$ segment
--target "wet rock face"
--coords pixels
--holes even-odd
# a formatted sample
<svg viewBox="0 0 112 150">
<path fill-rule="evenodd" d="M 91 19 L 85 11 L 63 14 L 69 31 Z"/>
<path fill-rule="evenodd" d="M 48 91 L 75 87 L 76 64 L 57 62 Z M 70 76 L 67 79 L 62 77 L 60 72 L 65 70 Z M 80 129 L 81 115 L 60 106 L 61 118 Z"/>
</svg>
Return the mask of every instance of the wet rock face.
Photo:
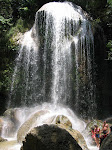
<svg viewBox="0 0 112 150">
<path fill-rule="evenodd" d="M 72 129 L 72 124 L 68 118 L 66 116 L 62 115 L 58 115 L 56 118 L 55 124 L 61 123 L 62 124 L 68 127 L 71 127 Z"/>
<path fill-rule="evenodd" d="M 23 145 L 21 149 L 22 150 L 63 150 L 61 149 L 68 150 L 82 150 L 82 149 L 78 144 L 74 138 L 64 129 L 57 127 L 59 126 L 53 125 L 46 125 L 46 124 L 41 126 L 33 128 L 31 131 L 25 138 L 25 141 L 23 141 Z"/>
<path fill-rule="evenodd" d="M 46 114 L 50 112 L 46 110 L 42 110 L 38 112 L 33 115 L 27 120 L 25 120 L 27 121 L 23 123 L 25 124 L 22 124 L 18 131 L 17 136 L 17 140 L 20 144 L 24 139 L 24 138 L 29 131 L 33 128 L 37 126 L 36 124 L 36 126 L 32 125 L 36 123 L 34 122 L 38 122 L 39 117 L 41 117 L 41 116 Z M 51 123 L 56 124 L 62 124 L 66 126 L 66 129 L 67 127 L 72 128 L 72 124 L 69 119 L 65 116 L 61 115 L 59 115 L 56 117 L 55 115 L 51 117 L 44 121 L 44 124 L 53 124 Z"/>
<path fill-rule="evenodd" d="M 101 145 L 100 150 L 111 150 L 112 148 L 112 131 L 103 141 Z"/>
</svg>

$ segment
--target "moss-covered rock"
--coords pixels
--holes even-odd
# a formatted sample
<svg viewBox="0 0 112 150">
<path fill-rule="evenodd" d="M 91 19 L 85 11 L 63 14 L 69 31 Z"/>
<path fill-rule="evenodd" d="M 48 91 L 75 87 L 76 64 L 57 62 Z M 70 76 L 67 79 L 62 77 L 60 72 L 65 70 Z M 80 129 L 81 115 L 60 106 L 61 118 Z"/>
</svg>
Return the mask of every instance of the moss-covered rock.
<svg viewBox="0 0 112 150">
<path fill-rule="evenodd" d="M 30 131 L 30 133 L 25 137 L 25 141 L 23 143 L 23 147 L 20 149 L 25 150 L 38 150 L 36 149 L 41 150 L 63 150 L 61 149 L 68 150 L 80 150 L 82 149 L 78 144 L 74 138 L 64 129 L 57 127 L 59 126 L 53 125 L 45 125 L 47 124 L 43 125 L 38 127 L 36 127 Z"/>
<path fill-rule="evenodd" d="M 101 145 L 100 150 L 111 150 L 112 148 L 112 133 L 110 133 L 103 141 Z"/>
<path fill-rule="evenodd" d="M 8 140 L 1 137 L 0 138 L 0 142 L 3 142 Z"/>
</svg>

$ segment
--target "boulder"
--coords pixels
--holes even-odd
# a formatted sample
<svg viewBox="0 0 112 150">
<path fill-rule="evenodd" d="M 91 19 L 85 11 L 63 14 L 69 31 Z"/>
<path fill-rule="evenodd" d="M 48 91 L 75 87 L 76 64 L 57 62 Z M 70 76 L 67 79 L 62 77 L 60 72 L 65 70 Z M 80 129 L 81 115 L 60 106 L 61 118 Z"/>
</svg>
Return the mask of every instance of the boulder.
<svg viewBox="0 0 112 150">
<path fill-rule="evenodd" d="M 3 142 L 8 140 L 1 137 L 0 138 L 0 142 Z"/>
<path fill-rule="evenodd" d="M 9 119 L 10 123 L 11 121 L 14 126 L 15 130 L 17 129 L 20 124 L 20 120 L 18 118 L 18 112 L 20 111 L 19 108 L 9 108 L 11 109 L 7 109 L 4 113 L 3 115 L 6 119 L 7 118 L 8 121 Z"/>
<path fill-rule="evenodd" d="M 100 147 L 100 150 L 112 150 L 112 132 L 109 134 L 108 135 L 103 141 Z"/>
<path fill-rule="evenodd" d="M 59 116 L 53 115 L 55 116 L 52 116 L 43 122 L 46 124 L 62 124 L 66 126 L 67 127 L 68 127 L 72 128 L 72 124 L 68 118 L 66 116 L 62 115 L 57 115 Z"/>
<path fill-rule="evenodd" d="M 8 120 L 4 120 L 5 123 L 3 124 L 5 124 L 3 129 L 4 131 L 4 136 L 9 137 L 13 137 L 15 133 L 16 129 L 15 125 L 12 121 Z"/>
<path fill-rule="evenodd" d="M 77 142 L 66 130 L 61 128 L 56 125 L 50 125 L 44 124 L 44 125 L 33 128 L 27 135 L 25 138 L 24 142 L 23 140 L 23 145 L 21 149 L 22 150 L 63 150 L 61 149 L 68 150 L 82 150 L 82 149 Z"/>
<path fill-rule="evenodd" d="M 85 140 L 81 133 L 79 131 L 72 129 L 72 124 L 68 118 L 66 116 L 62 115 L 57 115 L 59 116 L 56 116 L 54 121 L 52 122 L 54 123 L 59 127 L 64 129 L 69 132 L 72 136 L 77 142 L 83 150 L 88 150 L 88 148 Z"/>
<path fill-rule="evenodd" d="M 16 110 L 17 109 L 9 108 L 11 109 L 7 109 L 4 113 L 3 116 L 10 119 L 11 121 L 13 119 L 14 121 L 15 117 L 14 118 Z"/>
<path fill-rule="evenodd" d="M 56 125 L 60 128 L 64 129 L 68 132 L 70 133 L 70 134 L 77 142 L 83 150 L 88 150 L 88 148 L 84 139 L 84 138 L 79 131 L 72 129 L 72 124 L 68 118 L 66 116 L 62 115 L 57 115 L 59 116 L 54 115 L 45 120 L 44 121 L 43 123 L 46 124 L 52 124 Z M 22 129 L 20 129 L 21 131 L 22 132 L 18 131 L 18 140 L 19 142 L 23 140 L 25 138 L 22 138 L 22 135 L 26 135 L 27 133 L 28 132 L 24 133 L 27 130 L 28 126 L 27 124 L 31 123 L 29 124 L 32 125 L 31 121 L 32 120 L 28 120 L 27 122 L 26 120 L 26 123 L 22 125 Z M 39 116 L 41 115 L 37 113 L 35 115 Z M 37 116 L 37 120 L 33 120 L 33 122 L 38 120 L 38 118 Z M 30 127 L 34 128 L 32 126 Z M 31 117 L 29 118 L 31 119 Z M 31 128 L 30 129 L 31 131 Z"/>
<path fill-rule="evenodd" d="M 72 124 L 68 118 L 66 116 L 62 115 L 59 115 L 56 117 L 55 124 L 60 124 L 60 123 L 68 127 L 72 128 Z"/>
<path fill-rule="evenodd" d="M 77 142 L 81 147 L 83 150 L 88 150 L 88 148 L 84 138 L 80 132 L 76 130 L 72 129 L 72 124 L 69 119 L 65 116 L 63 115 L 54 116 L 56 115 L 53 116 L 46 120 L 45 121 L 44 123 L 49 124 L 54 124 L 61 128 L 62 128 L 69 132 L 72 136 Z"/>
<path fill-rule="evenodd" d="M 24 139 L 26 135 L 30 130 L 36 126 L 38 126 L 35 124 L 37 124 L 39 119 L 41 116 L 47 114 L 45 113 L 49 113 L 50 112 L 46 110 L 42 110 L 40 111 L 39 111 L 34 114 L 27 120 L 22 124 L 18 131 L 17 136 L 17 140 L 19 143 L 23 143 L 22 142 Z"/>
<path fill-rule="evenodd" d="M 20 144 L 19 146 L 16 140 L 11 140 L 13 141 L 4 141 L 0 142 L 0 150 L 20 150 L 20 146 L 21 148 Z"/>
<path fill-rule="evenodd" d="M 0 119 L 0 136 L 3 128 L 4 132 L 4 136 L 14 136 L 14 134 L 17 129 L 17 123 L 18 125 L 17 120 L 15 116 L 15 110 L 13 109 L 9 109 L 5 111 L 3 115 Z"/>
<path fill-rule="evenodd" d="M 56 117 L 54 114 L 53 116 L 52 116 L 48 118 L 43 121 L 44 124 L 53 124 Z"/>
<path fill-rule="evenodd" d="M 78 131 L 68 127 L 68 126 L 62 124 L 58 124 L 58 127 L 65 129 L 66 131 L 70 133 L 70 134 L 77 142 L 83 150 L 88 150 L 88 148 L 85 140 L 81 133 Z"/>
</svg>

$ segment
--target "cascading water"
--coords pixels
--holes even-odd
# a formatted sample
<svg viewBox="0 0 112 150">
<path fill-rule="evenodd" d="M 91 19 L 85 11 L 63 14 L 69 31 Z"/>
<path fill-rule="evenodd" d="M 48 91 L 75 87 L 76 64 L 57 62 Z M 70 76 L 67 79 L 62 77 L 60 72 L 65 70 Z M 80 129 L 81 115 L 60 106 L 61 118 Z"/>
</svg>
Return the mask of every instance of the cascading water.
<svg viewBox="0 0 112 150">
<path fill-rule="evenodd" d="M 20 50 L 19 55 L 16 61 L 17 63 L 13 77 L 13 80 L 11 90 L 11 95 L 10 99 L 9 106 L 30 106 L 36 103 L 50 102 L 56 105 L 58 104 L 62 104 L 71 106 L 72 104 L 74 110 L 78 112 L 82 112 L 82 116 L 83 115 L 89 116 L 94 118 L 96 105 L 95 104 L 95 97 L 94 93 L 95 85 L 93 84 L 94 80 L 94 40 L 92 31 L 91 26 L 86 16 L 78 6 L 73 7 L 70 3 L 57 3 L 53 2 L 45 5 L 37 12 L 35 22 L 33 29 L 25 34 L 21 49 Z"/>
<path fill-rule="evenodd" d="M 65 107 L 71 107 L 76 113 L 80 113 L 81 116 L 90 118 L 95 117 L 96 110 L 95 97 L 94 71 L 94 40 L 91 26 L 88 20 L 86 15 L 79 6 L 74 6 L 70 3 L 51 2 L 45 5 L 36 13 L 35 23 L 32 29 L 26 33 L 25 33 L 18 56 L 16 60 L 16 64 L 12 80 L 10 99 L 7 107 L 30 107 L 37 106 L 37 104 L 40 109 L 40 104 L 43 110 L 43 106 L 51 111 L 52 109 L 52 116 L 54 113 L 58 114 L 60 113 L 69 117 L 73 125 L 73 127 L 80 131 L 80 127 L 83 130 L 85 126 L 85 123 L 83 123 L 75 116 L 70 117 L 69 113 L 71 110 Z M 38 109 L 31 109 L 31 113 L 37 110 Z M 77 126 L 73 119 L 77 120 Z M 25 120 L 22 120 L 21 123 L 22 124 Z M 39 123 L 42 124 L 42 121 Z"/>
</svg>

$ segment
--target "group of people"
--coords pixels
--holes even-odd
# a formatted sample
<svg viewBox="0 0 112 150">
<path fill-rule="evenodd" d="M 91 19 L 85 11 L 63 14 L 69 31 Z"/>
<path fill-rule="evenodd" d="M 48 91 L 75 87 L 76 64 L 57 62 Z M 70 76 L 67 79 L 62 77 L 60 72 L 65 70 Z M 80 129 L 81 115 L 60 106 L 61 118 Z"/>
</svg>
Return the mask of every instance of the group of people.
<svg viewBox="0 0 112 150">
<path fill-rule="evenodd" d="M 110 131 L 109 126 L 106 122 L 105 120 L 103 124 L 101 131 L 100 128 L 96 125 L 93 126 L 95 127 L 91 129 L 92 137 L 95 141 L 97 146 L 97 147 L 101 147 L 100 146 L 104 138 L 108 135 Z"/>
</svg>

